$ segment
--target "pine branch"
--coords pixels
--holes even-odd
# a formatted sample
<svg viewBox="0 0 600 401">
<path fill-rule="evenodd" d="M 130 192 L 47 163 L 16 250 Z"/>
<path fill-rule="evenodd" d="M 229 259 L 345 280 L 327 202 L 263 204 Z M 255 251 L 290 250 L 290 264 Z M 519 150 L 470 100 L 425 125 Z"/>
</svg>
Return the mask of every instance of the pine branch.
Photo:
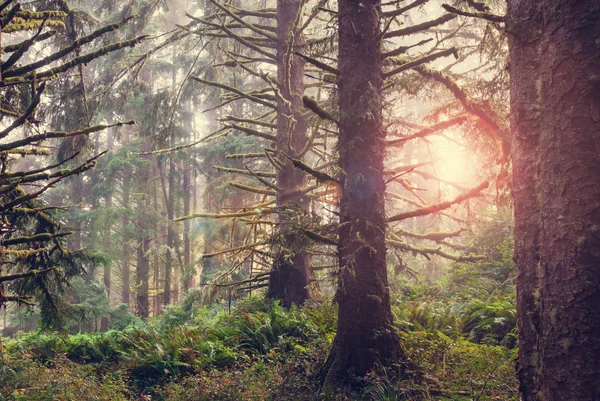
<svg viewBox="0 0 600 401">
<path fill-rule="evenodd" d="M 230 154 L 226 155 L 225 159 L 237 159 L 256 158 L 266 158 L 266 155 L 263 153 L 247 153 L 245 154 Z"/>
<path fill-rule="evenodd" d="M 13 45 L 8 45 L 2 49 L 3 54 L 16 52 L 20 50 L 24 46 L 30 46 L 29 41 L 32 39 L 28 39 L 24 41 Z M 52 30 L 40 34 L 33 42 L 36 43 L 43 41 L 50 38 L 55 35 L 57 31 Z"/>
<path fill-rule="evenodd" d="M 504 158 L 507 159 L 510 151 L 510 139 L 508 134 L 505 130 L 501 128 L 495 117 L 493 116 L 480 105 L 470 99 L 470 97 L 447 75 L 441 72 L 423 66 L 419 66 L 414 68 L 418 73 L 427 78 L 435 80 L 445 86 L 463 106 L 465 110 L 479 118 L 480 120 L 492 134 L 498 137 L 502 140 L 503 146 Z"/>
<path fill-rule="evenodd" d="M 7 8 L 13 0 L 7 0 L 1 3 L 0 4 L 0 12 L 1 12 Z"/>
<path fill-rule="evenodd" d="M 419 247 L 407 244 L 405 242 L 388 239 L 386 242 L 390 245 L 397 249 L 422 255 L 429 260 L 429 255 L 437 255 L 446 259 L 451 260 L 458 262 L 475 262 L 487 259 L 484 255 L 469 255 L 463 256 L 450 254 L 441 250 L 441 248 L 423 247 Z"/>
<path fill-rule="evenodd" d="M 186 16 L 193 20 L 212 27 L 215 28 L 220 29 L 227 34 L 227 36 L 236 40 L 243 45 L 248 48 L 273 60 L 277 60 L 276 56 L 264 50 L 259 46 L 250 42 L 239 35 L 238 35 L 223 25 L 216 24 L 205 20 L 201 18 L 195 17 L 186 12 Z"/>
<path fill-rule="evenodd" d="M 417 170 L 415 170 L 414 173 L 419 175 L 425 179 L 426 180 L 432 179 L 439 182 L 452 186 L 462 191 L 465 191 L 469 189 L 455 182 L 443 179 L 431 173 Z"/>
<path fill-rule="evenodd" d="M 310 57 L 298 52 L 294 52 L 294 54 L 298 55 L 304 59 L 309 63 L 325 71 L 335 75 L 339 75 L 339 71 L 335 68 L 328 65 L 314 58 Z"/>
<path fill-rule="evenodd" d="M 322 119 L 331 121 L 339 125 L 339 123 L 330 113 L 325 110 L 312 98 L 308 96 L 303 96 L 302 98 L 304 106 L 311 111 L 316 114 Z"/>
<path fill-rule="evenodd" d="M 6 172 L 4 173 L 0 173 L 0 180 L 14 179 L 14 178 L 27 176 L 40 173 L 60 166 L 73 159 L 81 152 L 77 152 L 72 155 L 66 159 L 59 162 L 55 164 L 37 169 L 26 171 L 19 171 L 11 173 Z"/>
<path fill-rule="evenodd" d="M 24 278 L 33 277 L 40 275 L 49 273 L 50 272 L 58 270 L 59 268 L 55 266 L 55 267 L 48 268 L 43 270 L 34 270 L 24 273 L 17 274 L 5 276 L 0 276 L 0 283 L 4 282 L 8 282 Z"/>
<path fill-rule="evenodd" d="M 208 0 L 218 8 L 225 12 L 229 16 L 241 24 L 246 28 L 254 32 L 264 36 L 274 41 L 277 41 L 277 37 L 269 32 L 263 30 L 259 28 L 253 24 L 249 23 L 241 18 L 236 14 L 226 7 L 221 4 L 215 0 Z"/>
<path fill-rule="evenodd" d="M 273 184 L 262 178 L 258 176 L 247 167 L 246 166 L 247 171 L 255 178 L 264 185 L 274 190 L 275 191 L 279 191 L 280 189 L 277 185 Z"/>
<path fill-rule="evenodd" d="M 224 122 L 226 122 L 233 121 L 241 123 L 253 124 L 263 126 L 268 128 L 275 129 L 277 128 L 277 125 L 273 123 L 270 123 L 253 119 L 241 118 L 233 116 L 226 116 L 219 118 L 219 121 Z"/>
<path fill-rule="evenodd" d="M 260 137 L 271 141 L 275 141 L 276 140 L 276 136 L 271 134 L 269 134 L 259 131 L 246 127 L 240 126 L 236 124 L 232 124 L 229 126 L 225 126 L 233 129 L 243 132 L 248 135 Z"/>
<path fill-rule="evenodd" d="M 387 39 L 397 37 L 407 36 L 419 33 L 432 28 L 443 24 L 457 17 L 453 14 L 444 14 L 444 15 L 434 20 L 414 25 L 413 26 L 390 32 L 386 33 L 383 38 Z"/>
<path fill-rule="evenodd" d="M 483 12 L 469 12 L 460 10 L 447 4 L 442 4 L 442 7 L 449 12 L 459 15 L 483 19 L 492 22 L 501 23 L 506 21 L 506 18 L 503 16 L 499 16 L 491 13 Z"/>
<path fill-rule="evenodd" d="M 386 12 L 383 13 L 384 17 L 389 18 L 400 16 L 404 14 L 408 11 L 412 9 L 422 5 L 428 2 L 430 0 L 417 0 L 407 5 L 395 10 L 390 11 Z"/>
<path fill-rule="evenodd" d="M 266 288 L 270 285 L 267 283 L 263 284 L 259 284 L 251 286 L 245 287 L 241 287 L 237 289 L 240 291 L 250 291 L 263 288 Z"/>
<path fill-rule="evenodd" d="M 1 19 L 0 20 L 0 25 L 2 32 L 6 28 L 9 22 L 13 20 L 13 19 L 17 14 L 17 13 L 21 11 L 22 7 L 23 6 L 19 3 L 18 3 L 7 12 L 2 14 L 4 14 Z M 6 2 L 2 4 L 2 7 L 6 7 L 8 6 L 10 2 Z"/>
<path fill-rule="evenodd" d="M 434 241 L 436 242 L 445 240 L 445 239 L 457 237 L 465 231 L 467 231 L 463 228 L 452 232 L 432 232 L 424 234 L 414 233 L 403 230 L 399 230 L 395 232 L 396 235 L 401 236 L 407 236 L 413 238 Z"/>
<path fill-rule="evenodd" d="M 456 48 L 451 48 L 430 54 L 412 61 L 407 62 L 403 64 L 397 68 L 383 74 L 384 79 L 389 78 L 397 74 L 408 70 L 414 68 L 423 64 L 428 63 L 442 57 L 446 57 L 452 55 L 457 59 L 459 58 Z"/>
<path fill-rule="evenodd" d="M 386 143 L 387 146 L 403 146 L 407 142 L 419 138 L 423 138 L 425 137 L 446 129 L 452 126 L 461 124 L 467 121 L 467 116 L 461 115 L 439 123 L 433 125 L 433 126 L 425 128 L 418 132 L 401 138 L 388 141 Z"/>
<path fill-rule="evenodd" d="M 430 42 L 434 40 L 433 38 L 429 38 L 421 41 L 413 45 L 407 46 L 402 46 L 398 48 L 383 54 L 382 55 L 383 58 L 386 58 L 398 56 L 398 55 L 403 54 L 412 48 L 420 46 Z"/>
<path fill-rule="evenodd" d="M 299 159 L 295 159 L 291 157 L 285 153 L 282 154 L 292 162 L 293 166 L 311 175 L 317 179 L 317 181 L 326 183 L 331 182 L 339 184 L 338 180 L 325 173 L 313 169 L 309 166 L 300 160 Z"/>
<path fill-rule="evenodd" d="M 28 145 L 37 142 L 48 139 L 57 138 L 66 138 L 81 135 L 85 135 L 103 130 L 109 128 L 136 124 L 133 120 L 128 122 L 121 122 L 109 125 L 98 125 L 71 132 L 48 132 L 28 137 L 5 144 L 0 144 L 0 151 L 5 151 Z"/>
<path fill-rule="evenodd" d="M 203 259 L 210 258 L 218 256 L 225 254 L 230 253 L 246 250 L 259 246 L 264 245 L 267 243 L 263 241 L 262 242 L 258 242 L 251 244 L 249 244 L 238 247 L 225 250 L 207 254 L 203 254 L 202 257 Z"/>
<path fill-rule="evenodd" d="M 45 83 L 42 83 L 36 92 L 31 104 L 28 107 L 24 114 L 20 116 L 10 124 L 7 128 L 0 132 L 0 139 L 4 138 L 7 136 L 15 129 L 22 126 L 34 113 L 41 99 L 41 95 L 45 89 Z"/>
<path fill-rule="evenodd" d="M 25 76 L 20 76 L 4 79 L 0 83 L 0 87 L 23 83 L 27 82 L 35 77 L 38 79 L 50 78 L 69 70 L 77 66 L 91 62 L 91 61 L 115 51 L 129 47 L 133 47 L 148 37 L 144 35 L 134 39 L 112 44 L 104 47 L 94 52 L 86 54 L 87 55 L 77 57 L 66 63 L 39 73 L 33 72 Z"/>
<path fill-rule="evenodd" d="M 3 153 L 12 155 L 29 156 L 49 156 L 53 155 L 53 152 L 49 150 L 45 149 L 15 149 L 4 152 Z"/>
<path fill-rule="evenodd" d="M 214 214 L 216 213 L 196 213 L 188 216 L 184 216 L 174 219 L 175 222 L 178 222 L 196 218 L 207 218 L 218 219 L 233 218 L 253 216 L 258 216 L 271 214 L 276 212 L 273 208 L 261 208 L 255 210 L 232 213 Z"/>
<path fill-rule="evenodd" d="M 241 91 L 234 87 L 228 85 L 213 81 L 206 80 L 196 76 L 192 76 L 191 78 L 203 84 L 219 88 L 236 94 L 244 98 L 271 108 L 276 110 L 276 106 L 271 103 Z"/>
<path fill-rule="evenodd" d="M 467 192 L 460 195 L 453 200 L 433 205 L 407 212 L 397 214 L 387 219 L 387 222 L 392 222 L 405 220 L 405 219 L 433 214 L 469 199 L 480 195 L 483 190 L 489 187 L 489 183 L 487 181 L 472 189 Z"/>
<path fill-rule="evenodd" d="M 48 65 L 53 62 L 71 53 L 82 46 L 108 33 L 117 30 L 136 16 L 131 16 L 119 22 L 105 26 L 95 31 L 89 35 L 79 38 L 70 45 L 40 60 L 22 67 L 14 68 L 3 72 L 3 77 L 7 78 L 25 75 L 26 74 L 32 71 Z"/>
<path fill-rule="evenodd" d="M 302 232 L 310 239 L 316 242 L 334 246 L 339 246 L 338 242 L 325 237 L 317 233 L 310 230 L 303 229 Z"/>
<path fill-rule="evenodd" d="M 439 161 L 439 159 L 435 159 L 435 160 L 426 161 L 409 165 L 401 165 L 385 172 L 386 175 L 394 175 L 403 172 L 412 171 L 417 168 L 435 163 L 435 162 Z"/>
<path fill-rule="evenodd" d="M 249 16 L 268 19 L 277 19 L 277 13 L 276 8 L 268 8 L 252 10 L 248 10 L 232 7 L 237 15 L 242 16 Z"/>
<path fill-rule="evenodd" d="M 257 282 L 262 282 L 266 280 L 269 280 L 268 274 L 271 274 L 269 273 L 263 273 L 252 278 L 236 282 L 224 284 L 219 284 L 215 283 L 214 285 L 217 287 L 232 287 Z"/>
<path fill-rule="evenodd" d="M 254 193 L 271 196 L 276 196 L 277 192 L 273 190 L 269 190 L 253 187 L 248 186 L 241 184 L 231 182 L 233 183 L 229 183 L 229 185 L 235 188 L 249 192 Z"/>
<path fill-rule="evenodd" d="M 0 306 L 5 302 L 14 302 L 22 304 L 29 306 L 35 306 L 34 302 L 29 301 L 34 298 L 31 296 L 0 296 Z"/>
<path fill-rule="evenodd" d="M 42 187 L 40 190 L 20 196 L 7 203 L 0 205 L 0 212 L 10 211 L 13 207 L 36 198 L 50 188 L 54 187 L 57 183 L 70 176 L 79 174 L 93 168 L 96 164 L 96 159 L 106 153 L 105 151 L 76 168 L 62 172 L 59 177 Z"/>
<path fill-rule="evenodd" d="M 29 39 L 21 43 L 21 44 L 17 49 L 0 67 L 0 71 L 6 71 L 21 59 L 21 58 L 30 47 L 35 43 L 39 41 L 39 38 L 45 26 L 46 19 L 44 19 L 37 32 Z"/>
<path fill-rule="evenodd" d="M 220 171 L 226 172 L 228 173 L 245 175 L 250 176 L 260 177 L 267 178 L 275 178 L 276 174 L 275 173 L 265 172 L 256 172 L 248 171 L 240 169 L 227 167 L 223 166 L 214 166 L 214 168 Z"/>
</svg>

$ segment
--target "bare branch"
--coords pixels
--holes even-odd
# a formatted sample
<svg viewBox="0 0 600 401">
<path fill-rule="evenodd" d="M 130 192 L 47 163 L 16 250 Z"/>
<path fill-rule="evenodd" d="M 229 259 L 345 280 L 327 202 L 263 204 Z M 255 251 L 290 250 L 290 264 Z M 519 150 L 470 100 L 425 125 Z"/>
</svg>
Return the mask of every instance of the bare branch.
<svg viewBox="0 0 600 401">
<path fill-rule="evenodd" d="M 493 14 L 485 12 L 469 12 L 460 10 L 447 4 L 442 4 L 443 8 L 448 11 L 455 14 L 464 16 L 477 18 L 484 19 L 488 21 L 498 23 L 505 22 L 506 18 L 504 16 L 500 16 Z"/>
<path fill-rule="evenodd" d="M 406 62 L 397 68 L 383 74 L 385 80 L 397 74 L 408 70 L 414 68 L 423 64 L 428 63 L 442 57 L 446 57 L 452 55 L 457 59 L 459 58 L 456 48 L 451 48 L 430 54 L 412 61 Z"/>
<path fill-rule="evenodd" d="M 42 270 L 33 270 L 25 273 L 13 274 L 15 275 L 0 276 L 0 283 L 4 282 L 8 282 L 24 278 L 32 277 L 48 273 L 54 271 L 58 270 L 57 266 Z"/>
<path fill-rule="evenodd" d="M 434 20 L 414 25 L 413 26 L 390 32 L 386 33 L 383 37 L 387 39 L 396 37 L 407 36 L 419 33 L 426 30 L 445 23 L 457 17 L 453 14 L 444 14 L 444 15 Z"/>
<path fill-rule="evenodd" d="M 483 190 L 489 187 L 489 182 L 486 181 L 478 186 L 450 201 L 444 202 L 408 212 L 400 213 L 388 218 L 386 222 L 392 222 L 404 220 L 409 218 L 422 216 L 432 214 L 445 209 L 469 199 L 480 195 Z"/>
</svg>

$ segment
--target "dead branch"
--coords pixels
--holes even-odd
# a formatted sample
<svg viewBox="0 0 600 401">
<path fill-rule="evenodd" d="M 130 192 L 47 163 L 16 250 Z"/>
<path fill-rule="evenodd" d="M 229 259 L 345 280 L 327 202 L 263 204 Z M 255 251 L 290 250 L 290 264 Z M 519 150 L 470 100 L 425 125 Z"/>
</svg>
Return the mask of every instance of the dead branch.
<svg viewBox="0 0 600 401">
<path fill-rule="evenodd" d="M 489 182 L 485 181 L 485 182 L 467 192 L 462 194 L 450 201 L 444 202 L 408 212 L 400 213 L 393 216 L 387 219 L 387 222 L 392 222 L 404 220 L 409 218 L 422 216 L 432 214 L 445 209 L 469 199 L 480 195 L 483 190 L 489 187 Z"/>
</svg>

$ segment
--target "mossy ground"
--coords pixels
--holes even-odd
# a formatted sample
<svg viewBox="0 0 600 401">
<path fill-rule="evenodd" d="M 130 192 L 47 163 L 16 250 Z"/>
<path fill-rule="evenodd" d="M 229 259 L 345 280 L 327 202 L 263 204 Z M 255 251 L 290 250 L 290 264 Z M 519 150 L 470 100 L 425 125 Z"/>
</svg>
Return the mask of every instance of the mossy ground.
<svg viewBox="0 0 600 401">
<path fill-rule="evenodd" d="M 105 333 L 71 335 L 49 334 L 26 334 L 14 339 L 4 339 L 4 352 L 0 367 L 0 400 L 192 400 L 196 401 L 241 400 L 288 400 L 292 401 L 351 400 L 501 400 L 506 401 L 518 399 L 514 367 L 515 350 L 499 345 L 475 344 L 460 336 L 450 337 L 437 330 L 400 330 L 401 340 L 407 354 L 425 374 L 424 383 L 416 385 L 402 372 L 390 371 L 382 377 L 370 376 L 364 378 L 364 385 L 361 391 L 340 390 L 334 394 L 322 394 L 317 373 L 327 357 L 335 332 L 335 309 L 330 303 L 287 311 L 278 306 L 253 298 L 244 301 L 229 312 L 218 308 L 204 309 L 180 322 L 173 321 L 179 315 L 177 310 L 145 324 Z"/>
</svg>

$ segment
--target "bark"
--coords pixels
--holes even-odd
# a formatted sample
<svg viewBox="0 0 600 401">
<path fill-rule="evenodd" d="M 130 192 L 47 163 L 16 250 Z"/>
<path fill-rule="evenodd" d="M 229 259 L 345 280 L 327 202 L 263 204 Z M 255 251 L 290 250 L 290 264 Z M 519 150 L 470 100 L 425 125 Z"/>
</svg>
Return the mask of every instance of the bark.
<svg viewBox="0 0 600 401">
<path fill-rule="evenodd" d="M 129 256 L 130 250 L 128 242 L 129 240 L 129 234 L 128 229 L 129 219 L 125 213 L 122 218 L 122 265 L 121 267 L 122 283 L 121 299 L 123 303 L 129 306 L 130 304 L 130 260 Z M 126 170 L 124 173 L 122 187 L 122 207 L 125 212 L 129 212 L 130 185 L 131 175 Z"/>
<path fill-rule="evenodd" d="M 168 226 L 167 227 L 167 246 L 165 271 L 164 294 L 164 305 L 169 305 L 171 301 L 172 273 L 173 269 L 173 256 L 175 236 L 174 226 L 173 228 L 175 193 L 175 183 L 176 167 L 174 157 L 174 155 L 170 155 L 169 160 L 169 168 L 168 187 L 169 189 L 167 207 Z M 174 144 L 173 138 L 170 143 Z"/>
<path fill-rule="evenodd" d="M 121 299 L 123 303 L 130 307 L 130 264 L 129 229 L 128 231 L 130 208 L 130 194 L 131 190 L 130 186 L 132 173 L 131 171 L 123 171 L 122 184 L 122 203 L 123 215 L 121 219 L 122 233 L 121 232 L 122 244 L 122 251 L 121 280 L 122 284 Z M 124 144 L 128 144 L 130 141 L 130 132 L 125 132 Z"/>
<path fill-rule="evenodd" d="M 161 265 L 158 252 L 154 252 L 153 283 L 153 291 L 155 295 L 153 298 L 153 315 L 156 316 L 162 313 L 162 308 L 163 302 L 161 290 Z M 159 197 L 159 187 L 157 182 L 155 179 L 152 186 L 153 188 L 153 212 L 158 214 L 160 210 Z M 161 169 L 159 165 L 160 156 L 153 158 L 153 168 L 156 177 L 160 177 L 161 173 Z M 156 238 L 155 241 L 160 241 L 158 236 L 162 227 L 157 219 L 154 225 L 154 230 Z"/>
<path fill-rule="evenodd" d="M 194 268 L 192 264 L 191 253 L 190 224 L 190 220 L 185 220 L 183 234 L 185 279 L 184 282 L 184 291 L 187 291 L 193 287 L 194 283 Z M 190 215 L 191 189 L 191 155 L 189 150 L 183 151 L 183 215 L 186 216 Z M 184 143 L 190 143 L 192 127 L 192 120 L 193 114 L 189 111 L 185 111 L 183 114 L 183 126 L 185 134 L 185 139 Z"/>
<path fill-rule="evenodd" d="M 167 249 L 165 257 L 166 261 L 165 268 L 164 295 L 163 300 L 165 306 L 171 303 L 172 276 L 173 268 L 173 259 L 172 255 L 174 251 L 175 232 L 173 220 L 174 218 L 175 194 L 175 180 L 176 172 L 175 155 L 170 153 L 169 158 L 168 187 L 168 199 L 166 203 L 167 215 Z M 169 147 L 174 147 L 176 142 L 175 135 L 175 130 L 171 129 L 169 135 Z M 172 86 L 173 90 L 176 90 L 177 74 L 177 68 L 172 68 Z M 175 52 L 172 57 L 176 57 Z"/>
<path fill-rule="evenodd" d="M 517 288 L 519 339 L 519 377 L 523 401 L 555 401 L 600 400 L 600 253 L 600 203 L 600 76 L 600 3 L 594 0 L 550 2 L 550 1 L 508 1 L 507 29 L 511 36 L 510 47 L 512 129 L 513 137 L 513 193 L 515 208 L 515 261 L 518 269 Z"/>
<path fill-rule="evenodd" d="M 275 260 L 269 281 L 267 298 L 279 300 L 283 306 L 289 307 L 293 304 L 300 306 L 314 296 L 310 281 L 314 276 L 307 253 L 302 249 L 292 251 L 295 233 L 289 233 L 291 225 L 288 219 L 297 213 L 303 214 L 308 212 L 310 204 L 309 198 L 298 193 L 306 187 L 307 181 L 306 173 L 297 168 L 285 157 L 284 153 L 293 158 L 299 158 L 302 150 L 307 141 L 307 125 L 304 113 L 302 98 L 304 91 L 303 79 L 305 62 L 301 57 L 294 55 L 295 48 L 304 44 L 303 35 L 297 35 L 298 24 L 300 20 L 303 2 L 299 0 L 278 0 L 277 5 L 277 63 L 279 87 L 283 99 L 277 98 L 277 124 L 276 155 L 285 164 L 277 173 L 276 181 L 279 188 L 276 197 L 277 206 L 286 208 L 279 215 L 282 249 Z M 288 253 L 287 258 L 284 252 Z"/>
<path fill-rule="evenodd" d="M 105 223 L 104 246 L 104 251 L 109 251 L 111 248 L 111 236 L 112 222 L 110 216 L 110 212 L 112 209 L 112 176 L 107 177 L 108 192 L 105 197 Z M 107 264 L 103 266 L 103 281 L 106 291 L 109 305 L 110 305 L 111 291 L 111 264 Z M 107 131 L 107 148 L 110 152 L 112 150 L 113 142 L 112 128 Z M 102 317 L 100 331 L 104 332 L 108 330 L 108 325 L 109 321 L 108 317 Z"/>
<path fill-rule="evenodd" d="M 70 189 L 74 210 L 78 210 L 84 207 L 84 201 L 83 196 L 84 192 L 83 177 L 81 173 L 70 178 L 71 182 Z M 70 224 L 74 233 L 72 238 L 71 247 L 74 250 L 78 250 L 82 248 L 81 231 L 83 227 L 81 219 L 72 215 Z M 85 278 L 89 279 L 89 271 Z"/>
<path fill-rule="evenodd" d="M 149 316 L 149 260 L 146 253 L 150 247 L 150 239 L 140 230 L 138 238 L 136 276 L 137 285 L 136 296 L 136 311 L 139 316 L 146 318 Z M 141 216 L 138 220 L 138 224 L 143 224 L 145 219 Z"/>
<path fill-rule="evenodd" d="M 327 364 L 328 370 L 325 385 L 332 389 L 341 384 L 355 382 L 352 377 L 361 377 L 373 370 L 389 367 L 400 360 L 402 354 L 398 338 L 393 328 L 386 266 L 385 221 L 385 192 L 384 169 L 385 134 L 382 125 L 382 65 L 380 33 L 380 0 L 372 0 L 359 2 L 352 0 L 339 0 L 339 93 L 340 129 L 338 144 L 340 169 L 344 172 L 341 178 L 343 191 L 340 203 L 339 258 L 340 274 L 336 299 L 339 304 L 337 334 Z"/>
<path fill-rule="evenodd" d="M 150 229 L 148 212 L 149 208 L 149 187 L 151 179 L 150 174 L 152 170 L 150 163 L 139 167 L 136 175 L 139 182 L 140 191 L 139 192 L 140 199 L 138 200 L 137 221 L 136 227 L 137 231 L 137 247 L 136 251 L 137 255 L 136 276 L 136 313 L 140 316 L 145 318 L 149 316 L 149 281 L 150 265 L 147 253 L 151 245 L 151 240 L 149 234 Z M 150 145 L 146 142 L 142 147 L 142 151 L 146 152 L 150 151 Z M 146 160 L 151 156 L 144 156 Z"/>
</svg>

